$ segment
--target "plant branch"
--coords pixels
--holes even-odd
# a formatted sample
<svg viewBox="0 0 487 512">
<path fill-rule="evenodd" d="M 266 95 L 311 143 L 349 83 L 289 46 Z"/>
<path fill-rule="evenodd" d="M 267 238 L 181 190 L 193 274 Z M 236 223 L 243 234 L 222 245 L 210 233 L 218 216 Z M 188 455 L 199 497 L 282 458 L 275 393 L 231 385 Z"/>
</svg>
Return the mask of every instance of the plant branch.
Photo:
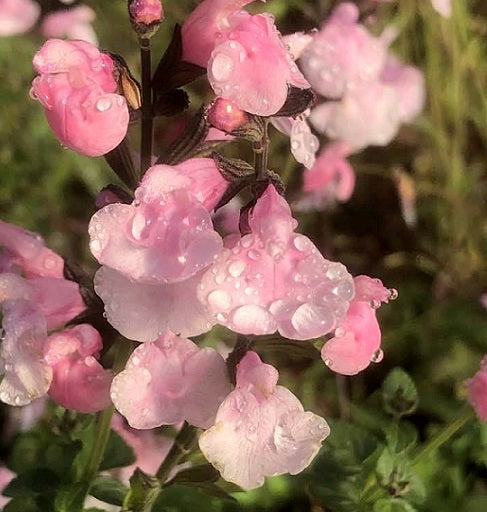
<svg viewBox="0 0 487 512">
<path fill-rule="evenodd" d="M 263 135 L 261 140 L 253 144 L 254 158 L 254 165 L 256 177 L 257 180 L 261 180 L 264 179 L 267 173 L 268 161 L 269 142 L 268 129 L 268 125 L 269 121 L 265 118 L 263 121 L 264 126 L 264 130 Z"/>
</svg>

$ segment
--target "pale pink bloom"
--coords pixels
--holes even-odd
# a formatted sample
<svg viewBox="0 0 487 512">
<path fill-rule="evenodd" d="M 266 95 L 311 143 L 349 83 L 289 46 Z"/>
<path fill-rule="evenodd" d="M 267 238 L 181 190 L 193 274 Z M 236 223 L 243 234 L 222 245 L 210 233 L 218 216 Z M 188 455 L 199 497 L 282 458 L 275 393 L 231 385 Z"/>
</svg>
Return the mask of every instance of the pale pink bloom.
<svg viewBox="0 0 487 512">
<path fill-rule="evenodd" d="M 100 53 L 96 47 L 84 41 L 63 41 L 56 38 L 47 41 L 35 55 L 33 61 L 34 67 L 40 75 L 34 79 L 32 86 L 32 95 L 40 101 L 44 108 L 47 119 L 52 130 L 63 145 L 87 156 L 100 156 L 116 148 L 126 135 L 129 119 L 128 107 L 124 97 L 116 93 L 118 87 L 113 75 L 114 63 L 107 54 Z"/>
<path fill-rule="evenodd" d="M 431 0 L 434 8 L 437 12 L 446 18 L 447 18 L 451 17 L 452 13 L 452 6 L 451 1 L 453 0 Z"/>
<path fill-rule="evenodd" d="M 288 35 L 282 36 L 283 41 L 285 44 L 289 52 L 292 59 L 295 60 L 299 59 L 304 51 L 307 47 L 313 40 L 313 35 L 301 32 L 297 32 Z"/>
<path fill-rule="evenodd" d="M 47 398 L 44 396 L 32 401 L 30 404 L 20 407 L 10 408 L 8 412 L 8 418 L 6 430 L 10 433 L 16 434 L 18 432 L 26 432 L 33 428 L 43 415 L 46 407 Z"/>
<path fill-rule="evenodd" d="M 22 300 L 16 301 L 7 301 L 2 304 L 3 314 L 3 328 L 5 333 L 1 349 L 1 357 L 4 368 L 4 376 L 0 386 L 0 400 L 10 405 L 20 406 L 28 404 L 35 399 L 45 395 L 51 383 L 52 377 L 52 369 L 43 362 L 43 349 L 47 339 L 47 326 L 43 315 L 29 302 Z"/>
<path fill-rule="evenodd" d="M 334 101 L 326 102 L 314 108 L 311 113 L 310 120 L 315 129 L 320 133 L 325 133 L 328 137 L 345 142 L 351 150 L 356 151 L 370 145 L 384 146 L 391 142 L 399 129 L 401 121 L 401 113 L 398 107 L 399 98 L 395 88 L 380 82 L 372 82 L 368 85 L 353 90 L 344 95 L 340 101 Z"/>
<path fill-rule="evenodd" d="M 208 78 L 213 89 L 217 95 L 234 102 L 243 110 L 262 116 L 270 116 L 278 112 L 286 101 L 290 85 L 300 88 L 309 88 L 309 85 L 295 64 L 281 39 L 281 36 L 275 26 L 273 17 L 269 14 L 251 15 L 245 12 L 241 12 L 232 18 L 235 23 L 213 50 L 208 65 Z"/>
<path fill-rule="evenodd" d="M 116 330 L 129 339 L 140 341 L 154 341 L 166 331 L 170 330 L 183 336 L 195 336 L 210 330 L 215 323 L 202 303 L 197 298 L 197 287 L 200 282 L 203 271 L 183 281 L 166 284 L 149 284 L 137 282 L 106 266 L 102 266 L 95 275 L 95 290 L 105 304 L 105 313 L 108 321 Z"/>
<path fill-rule="evenodd" d="M 334 329 L 340 320 L 344 317 L 353 294 L 353 279 L 342 264 L 325 260 L 310 240 L 302 234 L 293 233 L 297 225 L 286 202 L 270 184 L 262 197 L 258 200 L 249 217 L 251 233 L 241 237 L 237 235 L 228 237 L 225 242 L 226 248 L 215 264 L 203 276 L 198 291 L 199 299 L 206 305 L 215 321 L 241 334 L 269 334 L 278 330 L 283 336 L 294 339 L 308 339 L 321 336 Z"/>
<path fill-rule="evenodd" d="M 319 140 L 311 131 L 306 119 L 309 114 L 309 110 L 308 113 L 297 117 L 296 119 L 289 117 L 275 117 L 271 119 L 273 126 L 280 131 L 290 137 L 291 152 L 298 163 L 302 164 L 308 169 L 313 167 L 316 159 L 315 155 L 319 147 Z"/>
<path fill-rule="evenodd" d="M 23 271 L 27 277 L 37 277 L 35 276 L 63 278 L 64 263 L 63 259 L 58 255 L 46 247 L 44 241 L 41 236 L 37 234 L 16 226 L 0 221 L 0 244 L 2 251 L 0 265 L 0 272 L 3 271 L 17 268 Z"/>
<path fill-rule="evenodd" d="M 208 111 L 207 121 L 214 127 L 225 132 L 230 132 L 240 127 L 249 121 L 249 117 L 247 113 L 242 110 L 234 103 L 223 98 L 219 97 L 213 102 Z"/>
<path fill-rule="evenodd" d="M 467 387 L 469 398 L 479 418 L 483 421 L 487 422 L 487 356 L 482 359 L 480 370 L 471 378 L 467 382 Z"/>
<path fill-rule="evenodd" d="M 161 0 L 131 0 L 129 7 L 129 12 L 134 22 L 138 24 L 142 23 L 143 24 L 148 25 L 162 21 L 164 14 Z"/>
<path fill-rule="evenodd" d="M 7 300 L 25 300 L 31 302 L 44 316 L 46 321 L 47 329 L 50 330 L 60 327 L 74 318 L 82 312 L 86 308 L 79 291 L 78 283 L 60 278 L 46 277 L 35 277 L 26 279 L 17 274 L 6 272 L 0 274 L 0 304 Z"/>
<path fill-rule="evenodd" d="M 397 291 L 385 288 L 379 279 L 373 279 L 366 276 L 359 276 L 354 279 L 355 289 L 355 296 L 348 309 L 346 317 L 336 330 L 333 338 L 324 344 L 321 353 L 322 358 L 329 368 L 338 373 L 346 375 L 354 375 L 368 367 L 371 362 L 378 362 L 382 360 L 384 354 L 380 348 L 381 340 L 381 331 L 376 316 L 376 310 L 383 302 L 387 302 L 396 297 Z"/>
<path fill-rule="evenodd" d="M 426 98 L 426 92 L 423 74 L 415 67 L 402 64 L 398 59 L 391 55 L 388 57 L 380 77 L 381 82 L 393 87 L 398 97 L 398 106 L 401 122 L 408 123 L 414 120 L 423 110 Z"/>
<path fill-rule="evenodd" d="M 147 474 L 154 475 L 165 458 L 171 447 L 172 443 L 171 438 L 162 435 L 153 430 L 138 430 L 129 426 L 123 417 L 119 414 L 115 413 L 112 420 L 112 427 L 124 440 L 133 450 L 136 457 L 136 461 L 133 465 L 120 468 L 117 472 L 122 482 L 127 484 L 135 469 L 139 468 Z"/>
<path fill-rule="evenodd" d="M 96 17 L 95 11 L 86 5 L 80 5 L 71 9 L 60 10 L 48 14 L 44 19 L 42 23 L 41 30 L 43 35 L 48 38 L 63 38 L 86 41 L 94 45 L 98 45 L 98 40 L 96 34 L 93 29 L 92 24 Z"/>
<path fill-rule="evenodd" d="M 217 191 L 210 185 L 224 182 L 213 161 L 208 159 L 198 159 L 186 162 L 178 167 L 154 166 L 146 174 L 140 186 L 135 193 L 135 201 L 132 205 L 116 203 L 109 205 L 98 211 L 92 218 L 89 225 L 90 249 L 99 262 L 120 272 L 129 278 L 142 283 L 173 283 L 186 280 L 212 263 L 222 250 L 222 239 L 214 230 L 208 210 L 198 199 L 205 200 L 212 204 Z M 194 176 L 193 182 L 189 176 Z M 194 188 L 194 195 L 190 192 Z"/>
<path fill-rule="evenodd" d="M 111 397 L 116 408 L 127 420 L 132 427 L 140 429 L 149 429 L 164 425 L 175 424 L 185 421 L 197 427 L 206 428 L 213 424 L 217 409 L 231 388 L 224 359 L 212 348 L 199 348 L 191 341 L 169 332 L 154 342 L 141 345 L 131 355 L 124 370 L 114 378 L 111 390 Z"/>
<path fill-rule="evenodd" d="M 14 479 L 16 475 L 14 473 L 4 466 L 0 466 L 0 507 L 3 511 L 3 507 L 9 502 L 11 498 L 6 497 L 1 494 L 10 482 L 10 481 Z"/>
<path fill-rule="evenodd" d="M 347 92 L 360 88 L 377 79 L 384 65 L 387 52 L 387 45 L 382 39 L 372 36 L 362 25 L 358 23 L 359 11 L 357 6 L 349 2 L 344 2 L 337 6 L 330 17 L 323 25 L 320 31 L 313 36 L 313 40 L 304 50 L 300 60 L 300 66 L 305 76 L 315 91 L 324 97 L 335 99 L 342 97 Z"/>
<path fill-rule="evenodd" d="M 347 158 L 350 151 L 346 144 L 338 142 L 332 142 L 325 146 L 316 160 L 315 165 L 310 169 L 305 170 L 303 176 L 303 189 L 304 197 L 300 200 L 299 205 L 302 209 L 313 208 L 321 208 L 331 201 L 336 200 L 341 202 L 345 202 L 349 200 L 353 192 L 355 184 L 355 174 Z"/>
<path fill-rule="evenodd" d="M 99 353 L 103 346 L 100 334 L 90 324 L 82 324 L 54 334 L 49 337 L 44 347 L 44 361 L 52 370 L 53 379 L 48 392 L 52 400 L 66 408 L 84 413 L 91 413 L 99 411 L 110 405 L 110 398 L 109 391 L 113 375 L 110 370 L 106 370 L 98 363 Z"/>
<path fill-rule="evenodd" d="M 34 0 L 0 0 L 0 36 L 10 36 L 23 33 L 31 29 L 38 19 L 40 12 L 40 6 Z"/>
<path fill-rule="evenodd" d="M 203 0 L 192 12 L 182 27 L 183 49 L 183 60 L 196 64 L 202 67 L 206 67 L 212 51 L 232 26 L 231 18 L 235 14 L 244 6 L 255 0 Z"/>
<path fill-rule="evenodd" d="M 278 373 L 274 367 L 263 363 L 255 352 L 248 352 L 237 366 L 237 376 L 236 389 L 229 394 L 218 410 L 214 426 L 202 434 L 199 440 L 199 445 L 204 455 L 220 472 L 223 478 L 238 485 L 244 489 L 252 489 L 263 485 L 265 477 L 279 475 L 287 473 L 296 474 L 304 470 L 311 462 L 318 452 L 322 442 L 329 434 L 329 427 L 324 419 L 310 412 L 305 412 L 298 398 L 284 387 L 277 385 Z"/>
</svg>

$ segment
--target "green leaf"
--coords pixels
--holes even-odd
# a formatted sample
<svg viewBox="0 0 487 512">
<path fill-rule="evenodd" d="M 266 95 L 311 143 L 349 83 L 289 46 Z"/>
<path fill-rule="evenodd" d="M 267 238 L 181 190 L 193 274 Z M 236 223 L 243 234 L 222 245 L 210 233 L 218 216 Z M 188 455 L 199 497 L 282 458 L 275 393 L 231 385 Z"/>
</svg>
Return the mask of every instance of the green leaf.
<svg viewBox="0 0 487 512">
<path fill-rule="evenodd" d="M 374 506 L 373 512 L 416 512 L 416 509 L 406 501 L 399 498 L 393 499 L 385 498 L 377 501 Z"/>
<path fill-rule="evenodd" d="M 119 434 L 112 430 L 110 433 L 109 439 L 106 447 L 103 459 L 100 466 L 100 471 L 104 471 L 110 469 L 132 465 L 136 462 L 136 458 L 132 448 L 127 444 Z"/>
<path fill-rule="evenodd" d="M 19 475 L 11 481 L 3 491 L 3 495 L 10 497 L 24 497 L 52 493 L 56 491 L 60 483 L 58 476 L 54 472 L 47 468 L 36 468 L 23 473 Z"/>
<path fill-rule="evenodd" d="M 38 505 L 33 498 L 17 498 L 19 499 L 14 499 L 8 502 L 3 508 L 3 512 L 45 512 Z"/>
<path fill-rule="evenodd" d="M 122 512 L 149 512 L 161 489 L 161 485 L 157 478 L 151 476 L 146 474 L 137 468 L 130 479 L 130 489 L 123 502 Z"/>
<path fill-rule="evenodd" d="M 159 496 L 153 506 L 152 512 L 177 512 L 186 511 L 209 512 L 228 512 L 241 509 L 234 503 L 224 502 L 218 497 L 213 497 L 205 493 L 204 489 L 177 485 L 175 485 L 164 489 Z"/>
<path fill-rule="evenodd" d="M 175 477 L 171 481 L 171 483 L 199 483 L 214 482 L 218 480 L 220 476 L 219 472 L 210 464 L 204 464 L 198 466 L 192 467 L 181 471 L 177 473 Z"/>
<path fill-rule="evenodd" d="M 90 494 L 99 500 L 110 504 L 122 506 L 125 496 L 129 492 L 129 488 L 117 480 L 107 476 L 100 476 L 95 479 L 90 490 Z"/>
<path fill-rule="evenodd" d="M 416 387 L 410 376 L 402 368 L 394 368 L 387 376 L 382 385 L 382 396 L 385 410 L 390 414 L 396 417 L 399 417 L 412 414 L 415 411 L 418 404 L 418 395 Z"/>
<path fill-rule="evenodd" d="M 403 421 L 405 422 L 395 422 L 386 428 L 386 443 L 391 451 L 398 454 L 406 453 L 416 446 L 418 439 L 418 434 L 416 429 L 412 423 Z"/>
<path fill-rule="evenodd" d="M 70 485 L 66 485 L 58 491 L 55 500 L 55 508 L 56 512 L 77 512 L 82 510 L 88 489 L 88 484 L 75 483 Z"/>
</svg>

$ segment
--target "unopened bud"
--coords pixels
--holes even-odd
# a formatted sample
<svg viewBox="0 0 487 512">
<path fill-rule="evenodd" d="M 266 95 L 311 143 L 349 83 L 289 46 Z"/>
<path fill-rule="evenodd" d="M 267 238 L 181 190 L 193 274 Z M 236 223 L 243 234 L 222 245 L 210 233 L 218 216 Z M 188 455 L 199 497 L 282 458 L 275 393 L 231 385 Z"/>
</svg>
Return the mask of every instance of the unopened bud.
<svg viewBox="0 0 487 512">
<path fill-rule="evenodd" d="M 160 0 L 129 0 L 129 11 L 130 19 L 135 30 L 139 36 L 149 38 L 156 32 L 163 19 L 164 15 L 162 4 Z"/>
<path fill-rule="evenodd" d="M 225 132 L 232 132 L 250 121 L 247 113 L 239 108 L 236 104 L 219 96 L 209 109 L 207 119 L 209 124 L 216 128 Z"/>
</svg>

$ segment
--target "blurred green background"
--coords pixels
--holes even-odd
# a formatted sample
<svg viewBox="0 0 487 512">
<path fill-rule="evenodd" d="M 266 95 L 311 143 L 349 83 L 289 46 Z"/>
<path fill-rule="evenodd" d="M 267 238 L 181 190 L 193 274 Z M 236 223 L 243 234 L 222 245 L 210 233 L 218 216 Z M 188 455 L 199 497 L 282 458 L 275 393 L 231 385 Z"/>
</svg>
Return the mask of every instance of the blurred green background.
<svg viewBox="0 0 487 512">
<path fill-rule="evenodd" d="M 298 478 L 274 477 L 259 491 L 236 495 L 244 510 L 268 510 L 323 511 L 359 510 L 357 503 L 338 502 L 333 492 L 352 475 L 366 472 L 366 436 L 383 437 L 387 417 L 381 407 L 378 389 L 391 368 L 403 366 L 418 387 L 419 405 L 409 419 L 422 442 L 432 436 L 441 426 L 454 418 L 466 397 L 464 381 L 477 371 L 480 359 L 487 351 L 487 313 L 478 300 L 487 290 L 487 36 L 487 1 L 453 0 L 454 15 L 447 21 L 432 9 L 429 0 L 404 0 L 379 5 L 373 31 L 394 23 L 400 31 L 392 50 L 405 61 L 417 65 L 426 75 L 428 101 L 425 111 L 414 125 L 403 127 L 395 141 L 385 148 L 370 148 L 351 158 L 358 182 L 350 202 L 300 216 L 301 231 L 306 232 L 330 259 L 342 261 L 354 275 L 364 273 L 382 279 L 387 286 L 399 289 L 399 299 L 380 310 L 385 360 L 353 378 L 337 377 L 320 362 L 291 357 L 283 350 L 269 351 L 268 359 L 278 364 L 283 382 L 301 398 L 305 407 L 328 418 L 339 418 L 346 427 L 337 428 L 338 437 L 326 444 L 314 466 Z M 87 270 L 95 270 L 95 262 L 87 250 L 87 223 L 95 210 L 94 199 L 100 188 L 116 180 L 103 158 L 91 159 L 62 148 L 51 133 L 39 104 L 29 99 L 30 83 L 34 75 L 31 65 L 32 56 L 44 40 L 35 31 L 21 36 L 0 39 L 0 218 L 44 234 L 50 246 L 70 260 L 82 263 Z M 481 512 L 487 510 L 487 428 L 479 423 L 470 423 L 449 443 L 436 452 L 416 470 L 424 486 L 422 499 L 411 499 L 411 508 L 394 508 L 388 503 L 373 511 L 401 510 Z M 85 1 L 98 13 L 95 27 L 102 48 L 123 55 L 135 76 L 139 76 L 137 44 L 127 19 L 125 0 Z M 323 0 L 268 0 L 267 4 L 252 5 L 252 9 L 274 13 L 282 33 L 312 29 L 338 2 Z M 287 139 L 277 134 L 271 141 L 270 166 L 290 178 L 288 191 L 291 196 L 300 184 L 300 167 L 290 158 Z M 164 1 L 166 20 L 157 36 L 153 60 L 162 54 L 175 22 L 182 22 L 196 2 L 181 0 Z M 175 488 L 165 496 L 164 510 L 218 510 L 220 505 L 201 494 Z M 418 221 L 413 228 L 403 221 L 398 175 L 407 185 L 410 197 L 415 197 Z M 341 468 L 348 467 L 337 452 L 341 442 L 353 452 L 354 435 L 359 439 L 354 469 L 338 481 L 331 459 Z M 191 88 L 194 111 L 211 94 L 202 80 Z M 171 123 L 163 122 L 156 143 L 161 147 L 171 131 Z M 352 495 L 368 485 L 366 479 L 352 482 L 343 494 Z M 375 2 L 357 2 L 364 13 L 371 13 Z"/>
</svg>

